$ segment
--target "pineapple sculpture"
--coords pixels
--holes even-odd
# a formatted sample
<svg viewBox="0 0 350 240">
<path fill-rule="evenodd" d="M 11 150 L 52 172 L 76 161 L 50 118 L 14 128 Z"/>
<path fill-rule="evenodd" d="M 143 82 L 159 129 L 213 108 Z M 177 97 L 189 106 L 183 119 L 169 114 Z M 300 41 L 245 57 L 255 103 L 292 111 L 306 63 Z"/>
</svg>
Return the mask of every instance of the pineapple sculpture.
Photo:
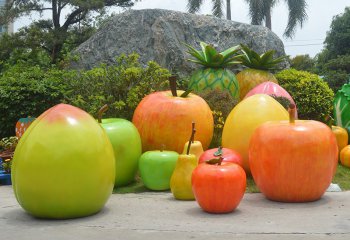
<svg viewBox="0 0 350 240">
<path fill-rule="evenodd" d="M 239 87 L 238 82 L 234 73 L 225 67 L 240 63 L 237 59 L 240 56 L 236 54 L 240 50 L 240 46 L 235 46 L 228 49 L 222 52 L 218 53 L 216 49 L 212 45 L 202 42 L 200 44 L 202 49 L 200 52 L 191 46 L 186 44 L 186 46 L 188 49 L 187 53 L 188 53 L 194 57 L 194 59 L 190 59 L 188 60 L 203 66 L 203 67 L 194 72 L 190 79 L 189 84 L 189 89 L 193 90 L 197 92 L 201 92 L 205 90 L 227 90 L 234 99 L 238 99 L 239 95 Z"/>
<path fill-rule="evenodd" d="M 241 50 L 243 54 L 239 58 L 243 66 L 248 67 L 236 75 L 240 88 L 240 93 L 239 99 L 242 100 L 248 92 L 256 86 L 264 82 L 269 81 L 279 84 L 277 80 L 273 74 L 269 71 L 276 69 L 276 65 L 282 62 L 287 56 L 283 56 L 274 59 L 273 56 L 275 52 L 274 50 L 270 50 L 260 55 L 245 45 L 241 44 Z"/>
</svg>

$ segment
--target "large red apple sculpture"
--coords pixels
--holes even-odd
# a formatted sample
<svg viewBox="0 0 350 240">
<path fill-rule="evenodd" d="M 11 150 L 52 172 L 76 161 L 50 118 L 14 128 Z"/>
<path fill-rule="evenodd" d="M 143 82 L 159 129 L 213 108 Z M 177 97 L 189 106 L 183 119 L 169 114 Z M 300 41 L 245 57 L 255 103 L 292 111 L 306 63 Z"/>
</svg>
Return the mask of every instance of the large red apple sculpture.
<svg viewBox="0 0 350 240">
<path fill-rule="evenodd" d="M 311 120 L 294 120 L 294 115 L 295 105 L 291 104 L 290 115 L 290 121 L 277 121 L 265 123 L 256 129 L 251 139 L 249 150 L 249 160 L 251 172 L 255 182 L 263 194 L 270 200 L 285 202 L 306 202 L 318 200 L 323 195 L 330 184 L 335 172 L 337 164 L 338 149 L 336 139 L 330 128 L 326 125 L 320 122 Z"/>
<path fill-rule="evenodd" d="M 134 113 L 132 121 L 137 128 L 140 134 L 142 142 L 143 152 L 158 149 L 164 144 L 167 150 L 175 151 L 182 154 L 184 144 L 188 141 L 188 137 L 191 133 L 191 123 L 196 121 L 197 131 L 195 140 L 202 142 L 203 149 L 207 149 L 211 141 L 213 133 L 213 116 L 210 108 L 204 99 L 196 95 L 182 91 L 176 91 L 175 84 L 171 84 L 173 91 L 164 91 L 152 93 L 144 98 L 137 107 Z"/>
</svg>

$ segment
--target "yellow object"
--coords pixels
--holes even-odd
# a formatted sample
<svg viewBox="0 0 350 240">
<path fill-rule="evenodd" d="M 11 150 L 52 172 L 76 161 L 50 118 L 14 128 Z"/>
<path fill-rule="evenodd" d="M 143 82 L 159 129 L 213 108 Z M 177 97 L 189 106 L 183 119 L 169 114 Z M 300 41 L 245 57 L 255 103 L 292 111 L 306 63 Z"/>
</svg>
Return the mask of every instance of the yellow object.
<svg viewBox="0 0 350 240">
<path fill-rule="evenodd" d="M 192 186 L 191 179 L 193 170 L 195 169 L 198 163 L 198 162 L 195 155 L 191 154 L 187 155 L 183 154 L 181 154 L 178 159 L 173 173 L 170 182 L 170 188 L 173 195 L 176 199 L 181 200 L 194 200 L 195 198 L 192 191 Z"/>
<path fill-rule="evenodd" d="M 196 156 L 197 162 L 200 156 L 204 151 L 202 145 L 200 141 L 195 141 L 193 142 L 192 142 L 190 146 L 190 150 L 189 152 L 190 154 L 194 154 Z M 183 154 L 186 154 L 187 152 L 187 150 L 189 142 L 186 142 L 184 146 Z"/>
<path fill-rule="evenodd" d="M 332 126 L 332 131 L 334 134 L 336 138 L 339 152 L 341 152 L 342 149 L 348 145 L 348 134 L 345 128 L 343 128 L 339 126 Z"/>
<path fill-rule="evenodd" d="M 244 99 L 245 95 L 252 89 L 256 86 L 264 82 L 269 81 L 273 82 L 278 84 L 278 82 L 274 75 L 268 71 L 249 68 L 246 68 L 237 74 L 236 77 L 238 81 L 240 88 L 240 100 Z"/>
<path fill-rule="evenodd" d="M 350 145 L 348 145 L 344 147 L 340 152 L 340 160 L 341 164 L 347 167 L 350 167 Z"/>
<path fill-rule="evenodd" d="M 222 142 L 223 147 L 232 149 L 236 151 L 241 155 L 243 162 L 243 167 L 248 175 L 250 172 L 248 154 L 249 144 L 251 137 L 257 127 L 268 121 L 289 120 L 289 115 L 287 111 L 284 107 L 271 97 L 265 94 L 257 94 L 247 98 L 242 101 L 232 110 L 227 118 L 223 129 Z"/>
</svg>

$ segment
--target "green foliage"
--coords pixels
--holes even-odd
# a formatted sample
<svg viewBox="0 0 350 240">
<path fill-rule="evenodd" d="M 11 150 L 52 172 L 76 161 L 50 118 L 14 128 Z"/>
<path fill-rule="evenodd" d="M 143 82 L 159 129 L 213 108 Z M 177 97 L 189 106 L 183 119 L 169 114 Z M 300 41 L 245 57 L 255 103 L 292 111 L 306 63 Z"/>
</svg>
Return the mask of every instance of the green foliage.
<svg viewBox="0 0 350 240">
<path fill-rule="evenodd" d="M 239 56 L 237 54 L 240 49 L 240 47 L 239 46 L 235 46 L 228 49 L 224 51 L 219 53 L 212 45 L 202 42 L 200 42 L 201 50 L 197 50 L 193 47 L 189 45 L 185 44 L 184 44 L 187 48 L 187 53 L 191 55 L 195 59 L 189 59 L 187 60 L 210 68 L 222 68 L 240 63 L 241 62 L 237 61 L 237 60 Z"/>
<path fill-rule="evenodd" d="M 270 50 L 260 55 L 256 52 L 247 46 L 242 44 L 241 45 L 241 50 L 243 54 L 237 59 L 243 63 L 241 64 L 249 68 L 264 70 L 272 70 L 276 69 L 276 65 L 282 62 L 288 56 L 282 56 L 277 58 L 273 58 L 274 53 L 275 55 L 275 50 Z"/>
<path fill-rule="evenodd" d="M 350 53 L 350 7 L 346 7 L 348 8 L 345 8 L 345 12 L 334 17 L 332 22 L 331 25 L 330 30 L 327 34 L 325 41 L 327 52 L 327 58 L 329 59 L 333 59 L 340 55 L 349 55 Z"/>
<path fill-rule="evenodd" d="M 316 61 L 307 54 L 305 55 L 298 55 L 293 58 L 290 60 L 291 66 L 291 68 L 293 68 L 297 70 L 313 72 L 315 72 L 315 67 Z"/>
<path fill-rule="evenodd" d="M 1 139 L 0 142 L 0 151 L 14 151 L 16 147 L 18 142 L 18 138 L 16 136 L 12 136 L 10 137 L 6 137 Z"/>
<path fill-rule="evenodd" d="M 331 89 L 332 89 L 335 94 L 338 90 L 340 90 L 343 85 L 349 82 L 350 74 L 345 71 L 341 70 L 337 70 L 339 71 L 326 71 L 323 76 L 324 81 L 326 81 Z"/>
<path fill-rule="evenodd" d="M 19 118 L 30 116 L 37 116 L 47 109 L 60 102 L 64 97 L 66 90 L 64 83 L 62 81 L 62 77 L 63 71 L 54 68 L 50 69 L 45 69 L 35 66 L 28 66 L 23 63 L 19 63 L 11 67 L 0 76 L 0 137 L 13 136 L 15 132 L 15 125 Z"/>
<path fill-rule="evenodd" d="M 275 75 L 281 87 L 282 87 L 290 93 L 296 103 L 298 110 L 298 115 L 300 119 L 311 119 L 320 121 L 325 122 L 327 116 L 332 115 L 332 103 L 334 95 L 333 91 L 328 87 L 327 83 L 322 80 L 318 75 L 303 71 L 299 71 L 294 69 L 288 69 L 280 72 Z"/>
<path fill-rule="evenodd" d="M 131 119 L 135 108 L 144 96 L 154 91 L 168 89 L 168 79 L 170 74 L 167 70 L 162 68 L 154 62 L 149 62 L 145 68 L 142 68 L 138 60 L 139 56 L 135 53 L 128 56 L 123 55 L 116 59 L 116 65 L 112 66 L 102 65 L 91 70 L 78 72 L 66 79 L 66 83 L 71 92 L 67 97 L 67 102 L 83 109 L 96 117 L 99 109 L 105 104 L 109 104 L 109 110 L 106 112 L 105 117 L 117 117 Z"/>
<path fill-rule="evenodd" d="M 278 96 L 273 94 L 269 96 L 273 97 L 277 102 L 278 102 L 287 110 L 288 110 L 291 103 L 289 99 L 285 97 L 281 96 Z"/>
<path fill-rule="evenodd" d="M 233 108 L 237 105 L 238 101 L 233 98 L 228 91 L 216 90 L 207 90 L 199 94 L 202 98 L 206 100 L 213 113 L 214 121 L 214 133 L 212 141 L 209 148 L 215 148 L 221 145 L 221 140 L 222 132 L 225 120 Z"/>
</svg>

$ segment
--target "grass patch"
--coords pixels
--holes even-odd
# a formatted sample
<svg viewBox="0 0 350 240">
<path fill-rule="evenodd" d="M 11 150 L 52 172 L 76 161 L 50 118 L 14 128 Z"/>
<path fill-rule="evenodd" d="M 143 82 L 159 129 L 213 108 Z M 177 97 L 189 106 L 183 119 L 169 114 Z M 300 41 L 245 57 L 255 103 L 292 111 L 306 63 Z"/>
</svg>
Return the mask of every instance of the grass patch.
<svg viewBox="0 0 350 240">
<path fill-rule="evenodd" d="M 350 168 L 348 168 L 340 164 L 338 164 L 337 171 L 333 179 L 332 183 L 334 183 L 338 184 L 343 191 L 350 190 Z"/>
<path fill-rule="evenodd" d="M 350 190 L 350 168 L 345 167 L 340 164 L 338 164 L 337 171 L 335 176 L 332 182 L 338 184 L 343 191 L 345 191 Z M 152 190 L 147 189 L 139 178 L 137 178 L 137 180 L 131 184 L 127 186 L 123 187 L 115 188 L 113 192 L 118 194 L 133 193 L 152 192 Z M 247 178 L 247 184 L 246 193 L 255 193 L 260 192 L 253 179 L 250 175 Z"/>
</svg>

